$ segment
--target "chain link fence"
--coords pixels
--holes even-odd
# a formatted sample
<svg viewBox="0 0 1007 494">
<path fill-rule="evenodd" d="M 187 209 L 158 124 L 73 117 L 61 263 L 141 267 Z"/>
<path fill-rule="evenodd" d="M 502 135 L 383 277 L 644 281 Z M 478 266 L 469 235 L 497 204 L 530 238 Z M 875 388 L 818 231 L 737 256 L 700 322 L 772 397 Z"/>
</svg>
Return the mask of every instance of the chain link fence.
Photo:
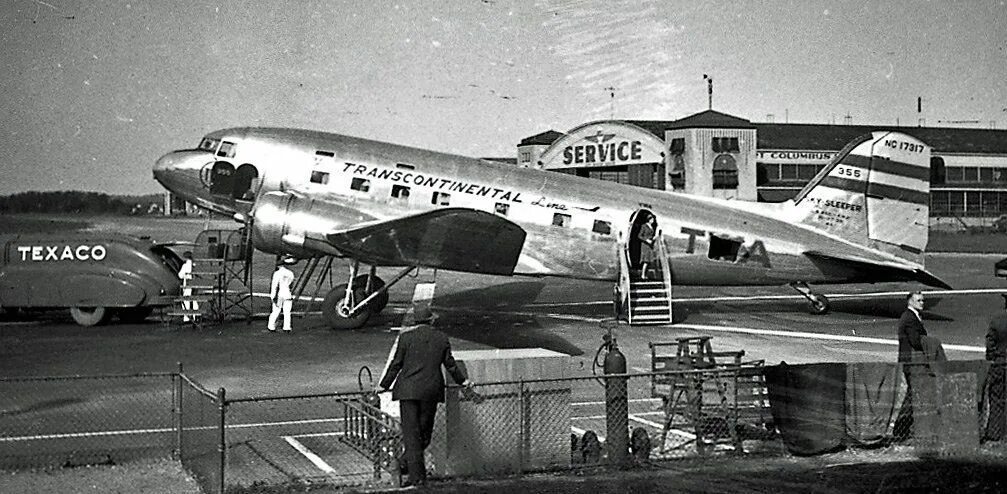
<svg viewBox="0 0 1007 494">
<path fill-rule="evenodd" d="M 176 427 L 175 400 L 177 374 L 164 373 L 126 375 L 0 378 L 0 469 L 10 469 L 120 463 L 139 459 L 171 457 L 175 444 Z"/>
<path fill-rule="evenodd" d="M 878 364 L 893 394 L 883 402 L 893 411 L 869 417 L 858 417 L 850 390 L 854 374 L 844 363 L 764 367 L 756 363 L 707 369 L 478 383 L 470 390 L 451 386 L 438 413 L 426 463 L 432 477 L 448 478 L 508 475 L 609 465 L 628 466 L 678 459 L 793 454 L 796 434 L 808 430 L 851 435 L 851 427 L 862 421 L 873 435 L 898 444 L 899 434 L 908 435 L 904 442 L 919 453 L 1003 459 L 1007 456 L 1004 398 L 1007 393 L 1004 365 L 959 361 L 942 366 L 905 366 Z M 174 454 L 205 492 L 254 491 L 257 487 L 313 484 L 365 488 L 400 485 L 401 434 L 396 407 L 382 406 L 377 396 L 361 392 L 228 399 L 223 390 L 210 391 L 181 372 L 170 374 L 0 379 L 0 469 L 122 462 Z M 815 395 L 819 408 L 833 410 L 831 422 L 802 408 L 806 395 Z M 814 373 L 817 380 L 780 382 L 779 371 Z M 798 412 L 803 425 L 794 426 L 787 407 Z M 898 410 L 908 407 L 913 419 L 907 423 Z M 822 382 L 839 391 L 823 392 Z M 875 392 L 868 404 L 880 403 Z"/>
</svg>

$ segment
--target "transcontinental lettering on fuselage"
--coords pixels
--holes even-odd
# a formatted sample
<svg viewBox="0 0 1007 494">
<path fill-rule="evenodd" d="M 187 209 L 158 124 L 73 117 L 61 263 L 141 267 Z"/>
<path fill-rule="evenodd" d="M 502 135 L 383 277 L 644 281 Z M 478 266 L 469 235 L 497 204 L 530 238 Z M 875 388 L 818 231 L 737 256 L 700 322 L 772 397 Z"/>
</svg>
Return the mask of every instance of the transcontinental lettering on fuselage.
<svg viewBox="0 0 1007 494">
<path fill-rule="evenodd" d="M 356 176 L 389 180 L 400 183 L 412 185 L 429 187 L 450 192 L 456 192 L 485 197 L 489 197 L 501 201 L 508 201 L 516 203 L 523 203 L 520 192 L 474 183 L 469 183 L 407 171 L 387 169 L 379 167 L 346 163 L 342 173 L 351 173 Z"/>
<path fill-rule="evenodd" d="M 69 261 L 86 261 L 91 260 L 100 261 L 106 258 L 107 254 L 106 246 L 101 245 L 80 245 L 76 246 L 64 245 L 56 245 L 52 246 L 40 245 L 32 245 L 28 246 L 17 246 L 16 250 L 20 255 L 21 261 L 30 262 Z"/>
<path fill-rule="evenodd" d="M 598 163 L 640 160 L 642 155 L 642 144 L 639 140 L 569 146 L 563 149 L 563 164 Z"/>
</svg>

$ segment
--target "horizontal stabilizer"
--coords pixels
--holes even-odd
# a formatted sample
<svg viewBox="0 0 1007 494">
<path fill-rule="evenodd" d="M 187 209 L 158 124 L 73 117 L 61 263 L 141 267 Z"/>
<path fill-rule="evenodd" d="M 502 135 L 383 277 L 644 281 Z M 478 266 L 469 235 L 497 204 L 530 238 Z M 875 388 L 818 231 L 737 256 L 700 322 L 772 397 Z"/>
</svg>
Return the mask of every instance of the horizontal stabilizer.
<svg viewBox="0 0 1007 494">
<path fill-rule="evenodd" d="M 881 262 L 850 256 L 833 255 L 816 251 L 809 251 L 804 254 L 815 261 L 841 267 L 859 273 L 864 282 L 901 280 L 908 281 L 917 281 L 927 285 L 944 289 L 953 289 L 950 285 L 924 269 L 895 263 Z"/>
<path fill-rule="evenodd" d="M 512 275 L 523 246 L 526 234 L 522 228 L 501 216 L 466 208 L 445 208 L 416 215 L 375 223 L 351 230 L 326 235 L 327 241 L 338 250 L 357 259 L 376 265 L 419 266 L 477 273 Z"/>
</svg>

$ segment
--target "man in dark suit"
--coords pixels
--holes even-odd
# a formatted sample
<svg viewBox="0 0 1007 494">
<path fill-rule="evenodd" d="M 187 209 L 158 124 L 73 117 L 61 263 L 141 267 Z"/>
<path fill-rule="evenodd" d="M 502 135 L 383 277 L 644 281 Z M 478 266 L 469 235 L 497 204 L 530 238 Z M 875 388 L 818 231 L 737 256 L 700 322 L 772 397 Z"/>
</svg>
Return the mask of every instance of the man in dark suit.
<svg viewBox="0 0 1007 494">
<path fill-rule="evenodd" d="M 899 346 L 898 351 L 898 363 L 922 361 L 923 344 L 921 339 L 928 334 L 923 326 L 921 314 L 924 304 L 924 296 L 918 291 L 909 294 L 907 298 L 907 308 L 901 316 L 897 325 Z"/>
<path fill-rule="evenodd" d="M 438 404 L 444 401 L 445 383 L 441 369 L 442 365 L 457 383 L 467 387 L 471 385 L 463 369 L 456 365 L 447 336 L 431 326 L 434 317 L 428 308 L 423 307 L 415 309 L 414 318 L 417 325 L 401 331 L 393 347 L 391 358 L 379 385 L 383 391 L 393 386 L 392 398 L 400 402 L 401 423 L 409 485 L 418 486 L 426 483 L 426 471 L 423 452 L 430 443 Z"/>
<path fill-rule="evenodd" d="M 921 292 L 916 291 L 910 293 L 907 297 L 907 308 L 901 316 L 897 325 L 898 343 L 898 362 L 904 364 L 924 361 L 922 338 L 928 334 L 923 326 L 921 314 L 924 304 L 924 298 Z M 907 384 L 906 394 L 895 423 L 894 432 L 895 439 L 905 439 L 910 436 L 913 423 L 912 406 L 912 375 L 916 369 L 911 365 L 902 365 Z"/>
<path fill-rule="evenodd" d="M 987 379 L 986 394 L 989 404 L 989 414 L 984 439 L 989 440 L 1001 440 L 1007 433 L 1007 416 L 1005 412 L 1007 397 L 1007 357 L 1007 313 L 1002 313 L 993 317 L 989 324 L 986 336 L 986 359 L 992 363 Z"/>
</svg>

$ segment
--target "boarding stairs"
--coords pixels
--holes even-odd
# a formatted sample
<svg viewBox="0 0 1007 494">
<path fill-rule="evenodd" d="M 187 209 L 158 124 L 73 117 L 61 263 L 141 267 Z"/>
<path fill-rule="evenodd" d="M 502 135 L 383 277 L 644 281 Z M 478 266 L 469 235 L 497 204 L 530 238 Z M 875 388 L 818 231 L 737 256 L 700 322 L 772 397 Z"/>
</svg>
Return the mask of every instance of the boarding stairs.
<svg viewBox="0 0 1007 494">
<path fill-rule="evenodd" d="M 171 318 L 187 319 L 195 325 L 200 326 L 208 323 L 219 324 L 228 319 L 244 319 L 250 323 L 253 314 L 252 277 L 252 249 L 247 229 L 242 228 L 237 230 L 205 230 L 198 235 L 194 246 L 192 277 L 185 288 L 192 288 L 192 294 L 177 297 L 172 309 L 166 313 Z"/>
<path fill-rule="evenodd" d="M 618 291 L 621 295 L 619 316 L 632 325 L 663 325 L 672 323 L 671 281 L 666 248 L 661 231 L 657 230 L 655 237 L 655 245 L 657 249 L 658 265 L 644 273 L 630 267 L 628 252 L 624 243 L 619 243 L 620 274 Z"/>
</svg>

